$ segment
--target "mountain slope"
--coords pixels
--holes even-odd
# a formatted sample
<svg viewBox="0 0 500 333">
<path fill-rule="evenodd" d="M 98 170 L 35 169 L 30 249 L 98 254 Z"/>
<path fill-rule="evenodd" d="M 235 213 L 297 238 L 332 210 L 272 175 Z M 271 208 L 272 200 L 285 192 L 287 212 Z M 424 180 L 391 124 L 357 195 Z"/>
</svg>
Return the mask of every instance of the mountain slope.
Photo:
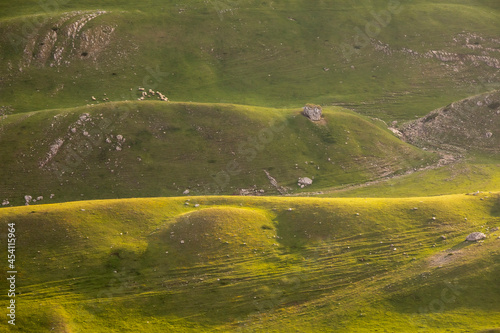
<svg viewBox="0 0 500 333">
<path fill-rule="evenodd" d="M 498 303 L 499 241 L 493 228 L 500 223 L 498 193 L 488 195 L 395 199 L 325 199 L 226 197 L 161 198 L 96 201 L 0 209 L 1 230 L 6 230 L 6 223 L 15 223 L 17 241 L 16 262 L 18 273 L 17 285 L 18 327 L 23 331 L 41 332 L 102 331 L 245 331 L 266 330 L 285 332 L 296 329 L 308 332 L 326 331 L 363 332 L 382 330 L 409 332 L 421 329 L 443 332 L 459 326 L 474 330 L 500 328 Z M 464 244 L 465 236 L 471 231 L 483 231 L 489 236 L 483 243 Z M 5 332 L 8 325 L 3 321 L 0 327 Z"/>
<path fill-rule="evenodd" d="M 2 120 L 0 131 L 1 153 L 0 198 L 14 205 L 35 202 L 25 199 L 26 194 L 35 200 L 42 195 L 42 203 L 89 199 L 181 195 L 187 190 L 192 194 L 241 194 L 266 194 L 295 193 L 305 190 L 297 186 L 298 177 L 313 178 L 312 190 L 348 183 L 357 183 L 411 169 L 434 162 L 436 155 L 422 151 L 399 140 L 378 121 L 365 118 L 341 108 L 325 109 L 323 121 L 314 123 L 301 114 L 300 108 L 284 110 L 226 105 L 137 101 L 104 104 L 65 110 L 51 110 L 9 116 Z"/>
<path fill-rule="evenodd" d="M 447 106 L 433 111 L 424 117 L 404 125 L 401 129 L 402 134 L 406 141 L 416 145 L 457 152 L 479 153 L 497 156 L 500 151 L 500 90 L 475 96 L 453 103 Z"/>
<path fill-rule="evenodd" d="M 290 0 L 281 3 L 248 1 L 193 1 L 178 3 L 154 0 L 143 3 L 131 2 L 100 2 L 98 6 L 92 1 L 72 2 L 63 1 L 44 7 L 32 2 L 0 2 L 3 8 L 0 20 L 0 59 L 6 65 L 1 68 L 0 99 L 3 113 L 14 113 L 61 107 L 73 107 L 93 102 L 91 96 L 118 101 L 136 98 L 128 89 L 145 86 L 162 92 L 174 101 L 217 102 L 278 107 L 298 107 L 309 102 L 325 105 L 344 105 L 357 111 L 389 121 L 411 119 L 452 101 L 498 87 L 499 43 L 496 27 L 500 21 L 500 4 L 489 1 L 401 1 L 391 5 L 366 0 L 317 2 Z"/>
</svg>

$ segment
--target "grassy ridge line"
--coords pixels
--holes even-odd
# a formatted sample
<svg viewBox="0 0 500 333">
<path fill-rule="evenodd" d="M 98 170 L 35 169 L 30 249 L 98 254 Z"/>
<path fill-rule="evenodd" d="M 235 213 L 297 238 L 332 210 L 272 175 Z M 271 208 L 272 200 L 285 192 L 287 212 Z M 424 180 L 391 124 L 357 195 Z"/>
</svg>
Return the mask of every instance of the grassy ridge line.
<svg viewBox="0 0 500 333">
<path fill-rule="evenodd" d="M 34 36 L 22 34 L 32 17 L 15 18 L 1 24 L 0 57 L 7 65 L 0 72 L 4 78 L 0 98 L 8 112 L 25 112 L 43 108 L 74 107 L 90 101 L 92 96 L 102 99 L 104 93 L 112 100 L 123 100 L 131 88 L 144 85 L 161 91 L 174 101 L 233 102 L 240 104 L 283 107 L 297 107 L 311 101 L 325 105 L 342 104 L 387 121 L 412 119 L 449 102 L 486 90 L 498 83 L 498 77 L 485 62 L 462 67 L 455 61 L 444 61 L 423 55 L 433 50 L 456 54 L 481 55 L 480 50 L 467 48 L 465 38 L 471 34 L 483 48 L 496 47 L 492 38 L 496 37 L 493 23 L 499 21 L 499 5 L 478 3 L 468 6 L 458 3 L 422 1 L 403 4 L 400 14 L 392 15 L 390 23 L 375 36 L 375 41 L 356 49 L 357 29 L 364 30 L 367 23 L 376 22 L 372 14 L 387 10 L 387 5 L 364 0 L 352 5 L 341 2 L 319 4 L 291 1 L 281 4 L 246 2 L 192 2 L 181 5 L 153 1 L 139 5 L 123 4 L 116 6 L 104 3 L 98 8 L 109 11 L 93 19 L 83 27 L 78 36 L 67 41 L 62 33 L 51 49 L 49 38 L 56 23 L 77 9 L 97 12 L 94 4 L 69 3 L 58 10 L 66 13 L 48 13 L 49 20 L 43 24 Z M 40 7 L 8 3 L 6 13 L 40 12 Z M 58 46 L 65 46 L 60 65 L 50 66 Z M 82 41 L 84 33 L 91 41 L 96 35 L 105 39 L 106 43 L 91 45 Z M 61 33 L 84 13 L 60 23 Z M 358 51 L 347 61 L 341 45 Z M 410 55 L 403 50 L 413 50 L 422 56 Z M 32 53 L 24 47 L 34 44 Z"/>
<path fill-rule="evenodd" d="M 386 129 L 381 121 L 375 121 L 338 107 L 325 108 L 323 121 L 315 124 L 299 113 L 300 109 L 275 109 L 222 104 L 172 103 L 145 101 L 107 103 L 66 110 L 54 110 L 6 116 L 0 129 L 1 154 L 0 161 L 4 171 L 0 176 L 0 197 L 14 205 L 24 204 L 24 195 L 30 195 L 34 199 L 42 195 L 44 204 L 53 193 L 57 202 L 87 199 L 166 196 L 179 196 L 188 188 L 191 194 L 237 194 L 244 188 L 259 194 L 279 194 L 266 176 L 264 169 L 291 193 L 301 192 L 296 182 L 299 177 L 314 177 L 314 184 L 306 189 L 312 190 L 348 183 L 360 183 L 384 175 L 403 172 L 409 169 L 434 162 L 435 156 L 402 142 Z"/>
<path fill-rule="evenodd" d="M 493 233 L 482 246 L 462 246 L 466 233 L 480 230 L 486 232 L 499 223 L 499 202 L 496 194 L 474 196 L 459 195 L 429 198 L 386 199 L 231 197 L 151 198 L 94 201 L 9 208 L 0 211 L 1 224 L 16 222 L 18 243 L 17 262 L 19 266 L 19 305 L 24 311 L 19 317 L 19 328 L 43 333 L 55 325 L 61 331 L 79 331 L 87 329 L 155 332 L 166 327 L 177 331 L 233 331 L 238 329 L 257 330 L 267 327 L 281 333 L 293 327 L 309 332 L 328 329 L 348 331 L 384 328 L 404 332 L 419 325 L 443 333 L 451 323 L 479 329 L 493 328 L 500 318 L 489 310 L 494 305 L 500 291 L 490 288 L 498 272 L 498 241 Z M 444 311 L 425 312 L 446 286 L 442 281 L 451 281 L 460 293 L 453 302 L 447 301 Z M 462 311 L 475 311 L 474 323 Z M 451 250 L 456 256 L 446 256 Z"/>
</svg>

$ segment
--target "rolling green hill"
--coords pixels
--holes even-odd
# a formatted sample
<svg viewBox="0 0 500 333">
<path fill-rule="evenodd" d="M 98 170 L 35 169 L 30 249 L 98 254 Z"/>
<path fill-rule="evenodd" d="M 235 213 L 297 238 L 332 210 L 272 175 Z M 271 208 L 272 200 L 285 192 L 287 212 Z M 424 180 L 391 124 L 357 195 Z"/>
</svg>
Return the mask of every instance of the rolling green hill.
<svg viewBox="0 0 500 333">
<path fill-rule="evenodd" d="M 122 331 L 161 332 L 237 331 L 316 332 L 320 331 L 369 332 L 461 331 L 465 327 L 472 332 L 500 327 L 499 304 L 499 232 L 493 229 L 500 224 L 498 193 L 471 196 L 460 195 L 429 198 L 383 199 L 320 199 L 233 197 L 206 197 L 111 200 L 7 208 L 0 210 L 3 237 L 8 223 L 15 223 L 17 243 L 17 326 L 21 332 L 107 332 Z M 481 243 L 464 243 L 465 236 L 472 231 L 482 231 L 489 237 Z M 7 324 L 2 320 L 0 328 L 7 333 Z"/>
<path fill-rule="evenodd" d="M 500 4 L 493 1 L 431 0 L 379 2 L 365 0 L 316 2 L 292 0 L 280 2 L 240 0 L 186 1 L 182 3 L 154 0 L 141 2 L 83 1 L 50 0 L 46 1 L 0 2 L 0 60 L 3 65 L 0 70 L 0 99 L 3 113 L 15 113 L 64 107 L 74 107 L 108 98 L 113 101 L 131 100 L 139 96 L 129 88 L 145 87 L 160 91 L 173 101 L 216 102 L 284 108 L 301 106 L 309 101 L 324 105 L 341 105 L 388 121 L 413 119 L 450 102 L 499 87 L 498 69 L 500 65 L 497 25 L 500 21 Z"/>
<path fill-rule="evenodd" d="M 301 0 L 271 1 L 235 0 L 181 1 L 0 0 L 0 240 L 16 237 L 16 327 L 0 320 L 1 332 L 500 332 L 500 172 L 498 167 L 500 111 L 500 2 L 491 0 L 309 1 Z M 315 123 L 300 113 L 307 102 L 323 106 L 323 118 Z M 10 301 L 6 268 L 0 272 L 2 308 Z M 463 242 L 470 232 L 484 232 L 487 238 L 478 242 Z M 7 267 L 7 245 L 0 252 Z M 301 187 L 299 179 L 313 183 Z"/>
<path fill-rule="evenodd" d="M 0 176 L 0 198 L 12 205 L 25 204 L 25 194 L 35 199 L 43 196 L 41 203 L 91 199 L 181 195 L 187 190 L 192 194 L 238 194 L 245 188 L 249 194 L 289 194 L 345 184 L 359 183 L 433 163 L 437 159 L 434 154 L 422 151 L 399 140 L 379 121 L 360 116 L 342 108 L 334 107 L 325 110 L 323 121 L 314 123 L 302 115 L 300 109 L 277 109 L 224 105 L 138 101 L 113 103 L 63 110 L 51 110 L 11 115 L 4 119 L 0 131 L 0 144 L 2 172 Z M 314 178 L 312 186 L 302 189 L 297 185 L 298 177 Z"/>
</svg>

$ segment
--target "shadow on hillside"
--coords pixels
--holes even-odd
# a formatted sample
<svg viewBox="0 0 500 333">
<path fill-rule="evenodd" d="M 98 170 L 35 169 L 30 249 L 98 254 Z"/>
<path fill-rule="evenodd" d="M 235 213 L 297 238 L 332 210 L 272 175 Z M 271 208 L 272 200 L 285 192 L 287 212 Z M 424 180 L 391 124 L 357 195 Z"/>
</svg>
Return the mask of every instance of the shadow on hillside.
<svg viewBox="0 0 500 333">
<path fill-rule="evenodd" d="M 393 311 L 404 314 L 411 314 L 416 321 L 423 320 L 429 328 L 441 325 L 439 316 L 456 315 L 455 310 L 464 311 L 464 309 L 471 313 L 478 312 L 487 313 L 500 310 L 500 286 L 497 281 L 500 274 L 500 254 L 492 255 L 485 246 L 485 251 L 474 251 L 473 256 L 460 258 L 460 263 L 456 266 L 448 268 L 444 267 L 436 267 L 429 271 L 416 270 L 412 272 L 412 276 L 395 283 L 394 292 L 387 295 L 387 299 L 392 306 Z M 456 245 L 452 250 L 459 250 L 476 243 L 463 242 Z"/>
<path fill-rule="evenodd" d="M 495 217 L 500 217 L 500 195 L 497 195 L 496 201 L 495 202 L 491 210 L 491 215 Z"/>
<path fill-rule="evenodd" d="M 451 248 L 452 252 L 460 250 L 469 246 L 473 244 L 475 242 L 462 241 Z"/>
</svg>

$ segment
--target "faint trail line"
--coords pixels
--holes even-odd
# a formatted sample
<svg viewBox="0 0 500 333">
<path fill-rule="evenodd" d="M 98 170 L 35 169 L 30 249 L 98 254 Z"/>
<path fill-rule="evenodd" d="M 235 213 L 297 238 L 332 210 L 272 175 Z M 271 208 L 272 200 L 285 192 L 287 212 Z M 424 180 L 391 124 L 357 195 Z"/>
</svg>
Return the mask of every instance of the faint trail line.
<svg viewBox="0 0 500 333">
<path fill-rule="evenodd" d="M 286 196 L 292 196 L 296 197 L 305 196 L 314 196 L 338 192 L 341 192 L 370 186 L 384 182 L 389 180 L 398 179 L 412 174 L 417 172 L 437 169 L 447 165 L 455 164 L 463 160 L 458 156 L 454 155 L 450 152 L 446 151 L 442 151 L 438 152 L 429 150 L 429 151 L 438 153 L 440 155 L 440 159 L 435 164 L 415 169 L 409 170 L 402 174 L 397 174 L 399 175 L 392 174 L 359 184 L 350 184 L 339 186 L 324 190 L 313 192 L 305 192 L 283 195 Z"/>
</svg>

